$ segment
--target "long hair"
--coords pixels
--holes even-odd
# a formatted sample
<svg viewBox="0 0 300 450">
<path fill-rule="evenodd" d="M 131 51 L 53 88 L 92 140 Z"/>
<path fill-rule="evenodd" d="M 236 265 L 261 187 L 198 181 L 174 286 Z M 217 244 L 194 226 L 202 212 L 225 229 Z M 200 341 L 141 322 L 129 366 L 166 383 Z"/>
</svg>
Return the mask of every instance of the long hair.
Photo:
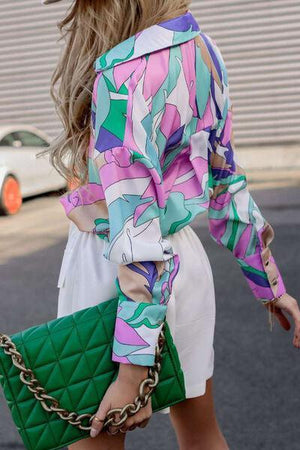
<svg viewBox="0 0 300 450">
<path fill-rule="evenodd" d="M 87 160 L 91 129 L 91 123 L 90 119 L 91 109 L 92 89 L 95 78 L 93 64 L 97 57 L 119 43 L 146 28 L 162 21 L 170 19 L 182 14 L 188 10 L 191 0 L 74 0 L 68 9 L 66 15 L 57 25 L 61 35 L 59 40 L 65 39 L 65 45 L 51 79 L 50 93 L 55 105 L 57 113 L 63 124 L 63 132 L 55 138 L 47 149 L 41 153 L 49 153 L 50 162 L 61 175 L 69 182 L 76 180 L 77 185 L 86 184 L 88 175 Z"/>
</svg>

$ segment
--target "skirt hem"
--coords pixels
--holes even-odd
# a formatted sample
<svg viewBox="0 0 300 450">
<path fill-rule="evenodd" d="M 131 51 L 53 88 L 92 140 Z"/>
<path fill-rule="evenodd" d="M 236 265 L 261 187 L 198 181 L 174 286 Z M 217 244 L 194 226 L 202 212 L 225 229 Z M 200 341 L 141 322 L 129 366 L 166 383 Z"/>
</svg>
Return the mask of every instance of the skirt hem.
<svg viewBox="0 0 300 450">
<path fill-rule="evenodd" d="M 211 378 L 213 374 L 214 369 L 212 368 L 205 380 L 201 383 L 189 386 L 188 390 L 188 394 L 186 396 L 186 400 L 192 398 L 194 398 L 205 395 L 206 391 L 206 384 L 207 380 Z M 170 412 L 170 407 L 169 407 L 162 409 L 157 412 L 164 414 L 169 414 Z"/>
</svg>

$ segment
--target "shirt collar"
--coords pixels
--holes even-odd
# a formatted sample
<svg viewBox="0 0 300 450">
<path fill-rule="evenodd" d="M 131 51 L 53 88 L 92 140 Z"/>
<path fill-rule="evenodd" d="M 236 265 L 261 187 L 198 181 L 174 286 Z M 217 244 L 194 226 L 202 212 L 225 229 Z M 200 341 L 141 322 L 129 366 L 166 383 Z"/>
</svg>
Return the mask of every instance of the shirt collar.
<svg viewBox="0 0 300 450">
<path fill-rule="evenodd" d="M 93 66 L 96 72 L 99 72 L 110 68 L 122 63 L 152 52 L 188 41 L 198 35 L 200 31 L 199 25 L 190 10 L 185 13 L 176 17 L 151 26 L 141 31 L 121 42 L 104 53 L 96 59 Z"/>
</svg>

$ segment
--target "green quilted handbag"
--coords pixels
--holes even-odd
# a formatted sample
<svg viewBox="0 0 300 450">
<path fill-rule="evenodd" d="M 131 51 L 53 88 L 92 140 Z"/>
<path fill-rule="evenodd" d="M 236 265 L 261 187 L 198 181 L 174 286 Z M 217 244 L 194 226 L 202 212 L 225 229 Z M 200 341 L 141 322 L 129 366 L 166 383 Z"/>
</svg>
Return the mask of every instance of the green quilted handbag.
<svg viewBox="0 0 300 450">
<path fill-rule="evenodd" d="M 111 360 L 112 344 L 118 299 L 116 298 L 97 305 L 28 329 L 9 337 L 0 333 L 0 378 L 4 393 L 14 421 L 27 449 L 34 450 L 48 450 L 57 449 L 89 436 L 90 424 L 108 387 L 117 376 L 119 364 Z M 181 369 L 177 351 L 167 323 L 165 320 L 156 351 L 155 365 L 149 368 L 149 378 L 155 366 L 157 376 L 151 394 L 153 413 L 185 399 L 184 375 Z"/>
</svg>

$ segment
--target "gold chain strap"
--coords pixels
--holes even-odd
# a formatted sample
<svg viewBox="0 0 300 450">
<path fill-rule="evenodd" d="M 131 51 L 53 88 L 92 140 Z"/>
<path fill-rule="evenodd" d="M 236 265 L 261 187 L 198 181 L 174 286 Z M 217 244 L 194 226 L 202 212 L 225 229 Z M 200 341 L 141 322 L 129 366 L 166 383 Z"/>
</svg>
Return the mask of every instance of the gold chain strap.
<svg viewBox="0 0 300 450">
<path fill-rule="evenodd" d="M 22 356 L 18 351 L 15 344 L 12 341 L 9 336 L 0 333 L 0 347 L 4 348 L 4 353 L 10 356 L 14 365 L 20 370 L 20 379 L 25 386 L 33 393 L 35 398 L 39 401 L 44 410 L 48 412 L 55 412 L 61 419 L 66 421 L 70 424 L 80 429 L 89 431 L 91 428 L 91 424 L 96 414 L 83 414 L 79 415 L 74 412 L 70 412 L 65 409 L 61 408 L 58 400 L 48 394 L 35 377 L 33 371 L 25 366 Z M 124 407 L 111 409 L 107 413 L 103 427 L 113 426 L 118 427 L 125 423 L 128 417 L 133 415 L 146 405 L 150 396 L 157 385 L 159 380 L 159 375 L 161 368 L 161 362 L 162 352 L 165 341 L 164 328 L 163 324 L 155 351 L 155 362 L 153 366 L 148 368 L 148 377 L 141 382 L 139 388 L 139 393 L 136 397 L 133 403 L 126 404 Z"/>
</svg>

